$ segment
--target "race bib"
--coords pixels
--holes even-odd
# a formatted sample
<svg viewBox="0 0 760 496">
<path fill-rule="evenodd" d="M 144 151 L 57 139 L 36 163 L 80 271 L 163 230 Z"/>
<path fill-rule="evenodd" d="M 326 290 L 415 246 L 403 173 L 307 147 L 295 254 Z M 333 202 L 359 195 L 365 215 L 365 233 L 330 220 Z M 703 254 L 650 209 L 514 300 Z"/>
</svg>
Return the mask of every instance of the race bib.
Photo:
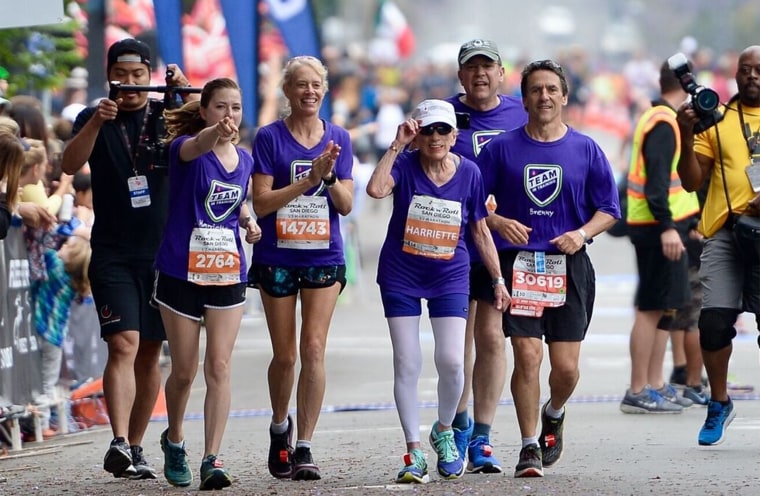
<svg viewBox="0 0 760 496">
<path fill-rule="evenodd" d="M 276 223 L 277 231 L 277 246 L 281 248 L 302 249 L 328 249 L 330 245 L 330 230 L 329 211 L 327 198 L 322 196 L 300 196 L 277 211 Z"/>
<path fill-rule="evenodd" d="M 219 228 L 194 228 L 191 234 L 189 246 L 188 281 L 200 285 L 228 285 L 240 283 L 240 256 L 238 251 L 234 233 L 231 229 Z"/>
<path fill-rule="evenodd" d="M 533 317 L 541 317 L 545 307 L 558 307 L 565 304 L 567 291 L 566 258 L 564 254 L 547 255 L 543 252 L 519 251 L 513 265 L 512 288 L 512 301 L 510 305 L 510 314 L 515 315 Z"/>
<path fill-rule="evenodd" d="M 409 206 L 403 241 L 403 251 L 412 254 L 432 258 L 448 260 L 453 257 L 458 243 L 462 220 L 461 202 L 441 199 L 420 195 L 414 195 Z"/>
</svg>

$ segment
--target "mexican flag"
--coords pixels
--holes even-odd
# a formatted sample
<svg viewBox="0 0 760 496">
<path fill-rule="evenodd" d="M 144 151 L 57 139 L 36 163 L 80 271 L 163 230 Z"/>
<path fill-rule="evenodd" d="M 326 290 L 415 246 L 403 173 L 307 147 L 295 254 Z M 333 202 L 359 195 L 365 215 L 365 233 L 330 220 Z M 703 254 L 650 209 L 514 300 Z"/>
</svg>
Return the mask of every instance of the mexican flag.
<svg viewBox="0 0 760 496">
<path fill-rule="evenodd" d="M 404 14 L 394 1 L 387 0 L 380 0 L 377 11 L 375 20 L 376 38 L 386 41 L 388 46 L 395 50 L 397 59 L 406 59 L 414 52 L 415 46 L 415 38 L 411 28 L 408 23 Z"/>
</svg>

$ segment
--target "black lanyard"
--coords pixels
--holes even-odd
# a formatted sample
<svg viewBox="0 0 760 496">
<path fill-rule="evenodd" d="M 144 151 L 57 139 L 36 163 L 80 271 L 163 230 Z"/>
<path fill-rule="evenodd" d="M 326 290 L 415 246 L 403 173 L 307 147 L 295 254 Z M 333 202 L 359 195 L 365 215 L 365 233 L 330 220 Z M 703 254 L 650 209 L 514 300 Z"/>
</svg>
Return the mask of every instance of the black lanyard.
<svg viewBox="0 0 760 496">
<path fill-rule="evenodd" d="M 124 122 L 120 122 L 120 127 L 125 146 L 131 159 L 132 168 L 135 176 L 138 176 L 137 165 L 137 157 L 139 148 L 139 144 L 143 137 L 147 128 L 147 124 L 150 111 L 149 101 L 145 108 L 142 124 L 137 136 L 137 146 L 133 151 L 127 130 Z"/>
<path fill-rule="evenodd" d="M 750 157 L 756 154 L 760 154 L 760 147 L 758 147 L 760 139 L 760 124 L 754 134 L 750 134 L 751 130 L 748 124 L 745 124 L 745 122 L 741 102 L 737 102 L 737 106 L 742 132 L 749 151 Z"/>
</svg>

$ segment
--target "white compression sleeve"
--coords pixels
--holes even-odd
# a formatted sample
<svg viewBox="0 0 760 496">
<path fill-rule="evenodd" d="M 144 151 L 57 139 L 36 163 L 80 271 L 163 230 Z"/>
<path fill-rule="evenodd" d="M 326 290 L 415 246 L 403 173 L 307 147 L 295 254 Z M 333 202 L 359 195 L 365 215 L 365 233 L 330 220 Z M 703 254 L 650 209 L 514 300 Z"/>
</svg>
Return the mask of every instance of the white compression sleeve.
<svg viewBox="0 0 760 496">
<path fill-rule="evenodd" d="M 407 443 L 420 441 L 418 394 L 417 387 L 422 368 L 422 355 L 419 334 L 420 316 L 394 317 L 388 319 L 393 351 L 394 379 L 394 396 L 398 413 Z"/>
</svg>

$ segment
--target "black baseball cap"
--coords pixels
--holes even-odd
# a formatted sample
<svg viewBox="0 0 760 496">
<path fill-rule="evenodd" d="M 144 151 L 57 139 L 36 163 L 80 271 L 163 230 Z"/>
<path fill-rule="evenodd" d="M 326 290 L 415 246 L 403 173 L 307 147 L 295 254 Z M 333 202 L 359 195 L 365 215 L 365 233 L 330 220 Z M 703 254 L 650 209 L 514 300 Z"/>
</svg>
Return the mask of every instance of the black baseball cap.
<svg viewBox="0 0 760 496">
<path fill-rule="evenodd" d="M 116 42 L 110 46 L 107 56 L 107 74 L 114 64 L 120 62 L 139 62 L 151 67 L 150 57 L 151 58 L 150 49 L 148 45 L 134 38 L 127 38 Z"/>
</svg>

